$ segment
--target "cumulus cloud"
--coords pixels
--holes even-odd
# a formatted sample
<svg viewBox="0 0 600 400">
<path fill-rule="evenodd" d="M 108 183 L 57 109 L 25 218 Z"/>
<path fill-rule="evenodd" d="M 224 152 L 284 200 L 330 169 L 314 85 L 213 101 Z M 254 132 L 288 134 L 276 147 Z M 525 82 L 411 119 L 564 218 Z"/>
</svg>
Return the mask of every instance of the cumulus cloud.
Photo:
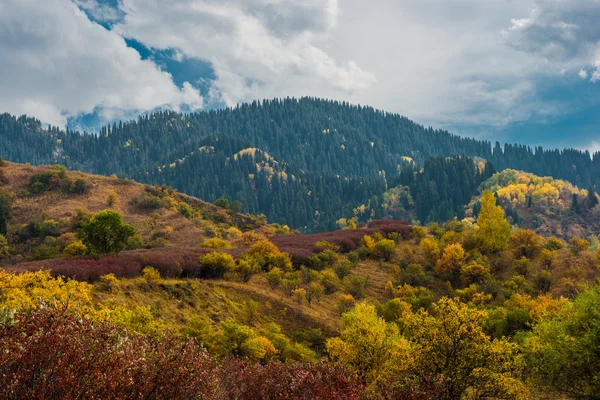
<svg viewBox="0 0 600 400">
<path fill-rule="evenodd" d="M 20 115 L 25 113 L 35 116 L 44 122 L 64 126 L 68 118 L 84 113 L 98 112 L 101 119 L 110 120 L 132 111 L 142 112 L 162 107 L 174 109 L 199 109 L 204 102 L 198 91 L 188 84 L 179 89 L 173 82 L 171 76 L 149 61 L 143 61 L 135 50 L 128 47 L 122 37 L 93 22 L 72 2 L 63 0 L 3 0 L 0 4 L 0 58 L 2 62 L 0 77 L 0 110 Z"/>
<path fill-rule="evenodd" d="M 600 17 L 600 0 L 579 0 L 575 1 L 555 0 L 538 0 L 527 18 L 519 19 L 513 19 L 510 27 L 503 32 L 507 44 L 521 51 L 534 54 L 547 61 L 547 67 L 562 72 L 570 70 L 579 71 L 579 76 L 586 80 L 588 73 L 583 67 L 600 67 L 600 25 L 598 21 Z M 597 70 L 592 75 L 592 81 L 597 80 L 593 77 L 599 75 Z"/>
<path fill-rule="evenodd" d="M 311 95 L 333 97 L 351 95 L 369 88 L 376 80 L 373 74 L 362 69 L 352 60 L 340 64 L 325 50 L 316 44 L 321 38 L 326 37 L 337 24 L 339 9 L 338 0 L 176 0 L 169 2 L 168 8 L 161 0 L 121 0 L 120 7 L 126 16 L 112 28 L 124 37 L 136 39 L 150 48 L 163 49 L 167 48 L 174 49 L 188 57 L 204 59 L 212 63 L 217 78 L 213 84 L 211 92 L 214 97 L 230 105 L 243 101 L 266 97 Z"/>
</svg>

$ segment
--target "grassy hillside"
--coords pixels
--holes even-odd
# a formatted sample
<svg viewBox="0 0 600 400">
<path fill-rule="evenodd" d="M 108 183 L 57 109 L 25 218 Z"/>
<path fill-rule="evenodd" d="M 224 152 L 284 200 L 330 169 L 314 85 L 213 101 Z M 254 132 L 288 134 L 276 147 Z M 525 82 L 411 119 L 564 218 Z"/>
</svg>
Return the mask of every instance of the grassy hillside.
<svg viewBox="0 0 600 400">
<path fill-rule="evenodd" d="M 314 398 L 414 399 L 463 398 L 522 399 L 554 396 L 574 387 L 586 396 L 596 390 L 567 375 L 584 367 L 554 368 L 569 359 L 579 360 L 593 376 L 597 368 L 597 355 L 584 353 L 594 345 L 579 345 L 589 339 L 577 326 L 597 326 L 597 310 L 600 305 L 600 290 L 591 284 L 600 276 L 600 254 L 591 243 L 576 237 L 567 241 L 510 226 L 491 192 L 485 192 L 476 222 L 469 218 L 420 227 L 401 221 L 374 221 L 357 226 L 353 220 L 346 221 L 346 230 L 312 235 L 293 234 L 289 229 L 193 199 L 166 188 L 149 187 L 126 181 L 71 172 L 56 167 L 34 167 L 5 163 L 2 196 L 12 198 L 7 245 L 2 248 L 3 263 L 0 273 L 0 334 L 11 351 L 0 351 L 0 364 L 16 376 L 26 376 L 30 370 L 49 370 L 49 376 L 79 376 L 79 371 L 64 372 L 84 359 L 89 367 L 128 369 L 121 359 L 102 364 L 104 358 L 90 357 L 100 344 L 134 359 L 130 365 L 187 383 L 199 371 L 206 374 L 205 386 L 193 390 L 202 398 L 243 398 L 235 390 L 253 394 L 254 398 L 303 398 L 280 392 L 300 387 L 299 377 L 313 376 Z M 138 232 L 118 254 L 68 254 L 63 245 L 76 239 L 78 223 L 108 207 L 117 210 Z M 521 183 L 541 208 L 546 192 L 558 205 L 573 187 L 543 178 L 514 176 L 508 172 L 484 183 L 501 198 Z M 167 353 L 170 361 L 186 356 L 208 363 L 182 370 L 163 360 L 150 367 L 146 363 Z M 559 349 L 552 346 L 556 330 L 570 333 Z M 39 357 L 57 347 L 59 362 Z M 123 343 L 136 343 L 143 349 L 158 345 L 153 351 L 124 348 Z M 352 395 L 332 395 L 330 389 L 343 390 L 350 384 Z M 0 377 L 1 387 L 18 387 L 17 383 Z M 108 204 L 109 190 L 117 192 L 118 201 Z M 52 394 L 65 387 L 60 384 L 45 390 Z M 279 368 L 278 373 L 266 378 L 272 368 Z M 106 338 L 127 338 L 114 343 Z M 446 352 L 453 345 L 460 350 Z"/>
<path fill-rule="evenodd" d="M 144 185 L 128 180 L 69 171 L 54 166 L 34 166 L 3 162 L 2 172 L 4 184 L 0 184 L 0 189 L 11 198 L 12 214 L 8 235 L 9 243 L 14 246 L 12 261 L 54 258 L 69 244 L 75 240 L 73 234 L 82 219 L 106 209 L 115 210 L 123 216 L 124 222 L 133 225 L 138 234 L 135 243 L 131 243 L 131 248 L 198 248 L 200 244 L 213 237 L 240 239 L 246 232 L 267 233 L 277 228 L 266 226 L 266 219 L 234 212 L 177 192 L 171 189 Z M 46 180 L 50 182 L 34 188 L 38 179 Z M 72 190 L 76 185 L 80 185 L 80 189 Z M 40 244 L 46 246 L 39 251 Z"/>
</svg>

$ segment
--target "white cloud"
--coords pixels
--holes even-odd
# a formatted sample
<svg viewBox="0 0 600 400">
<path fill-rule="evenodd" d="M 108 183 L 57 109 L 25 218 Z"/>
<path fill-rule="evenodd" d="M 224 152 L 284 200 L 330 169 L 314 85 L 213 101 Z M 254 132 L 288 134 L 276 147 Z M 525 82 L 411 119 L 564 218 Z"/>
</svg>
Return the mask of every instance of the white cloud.
<svg viewBox="0 0 600 400">
<path fill-rule="evenodd" d="M 188 84 L 181 89 L 174 84 L 170 75 L 161 71 L 151 61 L 143 61 L 138 53 L 127 46 L 123 38 L 93 22 L 73 3 L 63 0 L 3 0 L 0 4 L 0 60 L 2 60 L 0 78 L 0 110 L 19 115 L 25 113 L 35 116 L 45 122 L 63 127 L 69 117 L 98 110 L 101 118 L 108 120 L 136 112 L 144 112 L 158 107 L 196 109 L 202 106 L 202 96 Z"/>
<path fill-rule="evenodd" d="M 403 114 L 423 123 L 446 127 L 470 125 L 504 126 L 508 123 L 569 112 L 569 105 L 539 97 L 537 82 L 568 73 L 594 82 L 600 81 L 599 0 L 401 0 L 379 0 L 367 4 L 362 0 L 125 0 L 119 0 L 118 11 L 104 5 L 101 0 L 0 0 L 0 56 L 3 72 L 0 76 L 0 110 L 32 113 L 52 123 L 64 123 L 67 117 L 100 108 L 107 119 L 159 107 L 198 109 L 204 100 L 190 84 L 177 89 L 168 73 L 163 72 L 150 60 L 142 61 L 137 53 L 126 46 L 123 37 L 135 39 L 153 49 L 173 49 L 173 58 L 178 61 L 194 58 L 210 61 L 217 78 L 210 87 L 209 97 L 231 104 L 260 98 L 311 95 L 352 101 Z M 75 4 L 97 20 L 113 22 L 113 32 L 89 21 Z"/>
<path fill-rule="evenodd" d="M 594 154 L 598 152 L 600 152 L 600 142 L 596 141 L 592 141 L 584 148 L 580 150 L 584 150 L 583 151 L 587 150 L 591 153 L 589 154 Z"/>
<path fill-rule="evenodd" d="M 336 26 L 340 9 L 336 0 L 177 0 L 169 2 L 168 6 L 161 0 L 122 0 L 120 6 L 125 15 L 124 19 L 114 26 L 114 30 L 126 37 L 133 38 L 152 48 L 172 48 L 188 57 L 200 58 L 211 62 L 217 77 L 210 93 L 230 105 L 243 101 L 276 96 L 296 96 L 307 95 L 333 97 L 350 96 L 369 88 L 376 80 L 373 74 L 360 68 L 355 62 L 338 63 L 328 52 L 314 43 L 330 34 Z"/>
</svg>

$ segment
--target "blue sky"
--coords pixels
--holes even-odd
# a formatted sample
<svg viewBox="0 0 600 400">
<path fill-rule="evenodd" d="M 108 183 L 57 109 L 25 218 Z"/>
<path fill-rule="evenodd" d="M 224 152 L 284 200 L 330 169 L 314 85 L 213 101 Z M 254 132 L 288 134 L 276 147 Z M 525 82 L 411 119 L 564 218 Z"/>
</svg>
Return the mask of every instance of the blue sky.
<svg viewBox="0 0 600 400">
<path fill-rule="evenodd" d="M 402 114 L 420 123 L 447 129 L 456 133 L 487 139 L 553 147 L 570 147 L 600 150 L 600 24 L 600 0 L 376 0 L 368 3 L 361 0 L 170 0 L 3 0 L 0 4 L 0 111 L 32 115 L 51 125 L 93 130 L 102 124 L 159 109 L 196 111 L 265 98 L 306 95 L 346 100 Z"/>
</svg>

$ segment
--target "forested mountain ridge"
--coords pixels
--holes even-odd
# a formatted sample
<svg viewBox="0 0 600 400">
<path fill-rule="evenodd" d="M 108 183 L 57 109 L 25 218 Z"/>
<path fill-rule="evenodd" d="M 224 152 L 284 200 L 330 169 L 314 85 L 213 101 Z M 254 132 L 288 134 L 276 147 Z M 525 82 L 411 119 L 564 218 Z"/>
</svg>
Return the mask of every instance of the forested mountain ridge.
<svg viewBox="0 0 600 400">
<path fill-rule="evenodd" d="M 222 197 L 243 202 L 244 212 L 264 213 L 270 221 L 288 224 L 293 228 L 322 231 L 335 229 L 337 220 L 352 215 L 353 209 L 394 187 L 403 168 L 415 165 L 420 168 L 429 157 L 461 155 L 489 160 L 497 170 L 512 168 L 568 180 L 581 187 L 596 186 L 600 178 L 600 156 L 576 150 L 546 150 L 515 145 L 493 146 L 490 142 L 460 137 L 444 131 L 426 128 L 398 115 L 347 103 L 310 98 L 257 101 L 232 108 L 188 114 L 158 112 L 102 128 L 98 135 L 46 128 L 37 119 L 0 115 L 0 155 L 10 161 L 38 164 L 61 163 L 72 169 L 129 178 L 146 183 L 167 185 L 210 202 Z M 450 217 L 433 215 L 433 219 L 443 220 Z"/>
</svg>

